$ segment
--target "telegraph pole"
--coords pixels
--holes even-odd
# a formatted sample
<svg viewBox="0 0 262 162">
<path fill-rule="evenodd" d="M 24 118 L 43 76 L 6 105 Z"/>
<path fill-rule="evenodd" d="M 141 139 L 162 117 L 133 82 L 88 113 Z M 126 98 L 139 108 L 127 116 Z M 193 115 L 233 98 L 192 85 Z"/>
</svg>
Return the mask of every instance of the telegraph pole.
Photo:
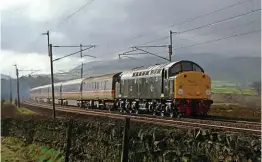
<svg viewBox="0 0 262 162">
<path fill-rule="evenodd" d="M 50 44 L 49 49 L 50 64 L 51 66 L 51 78 L 52 92 L 52 97 L 53 111 L 53 117 L 56 118 L 55 106 L 54 91 L 54 85 L 53 70 L 53 61 L 52 54 L 53 56 L 52 51 L 52 44 Z"/>
<path fill-rule="evenodd" d="M 173 53 L 173 49 L 172 45 L 173 47 L 172 34 L 176 33 L 178 32 L 172 32 L 170 29 L 170 36 L 169 34 L 170 40 L 170 45 L 168 46 L 169 50 L 169 60 L 171 63 L 171 57 Z"/>
<path fill-rule="evenodd" d="M 10 103 L 12 103 L 12 79 L 10 75 Z"/>
<path fill-rule="evenodd" d="M 19 72 L 16 64 L 13 66 L 15 66 L 17 79 L 17 105 L 20 109 L 20 97 L 19 84 Z"/>
<path fill-rule="evenodd" d="M 172 50 L 172 31 L 170 29 L 170 44 L 168 48 L 169 48 L 169 59 L 171 63 Z"/>
<path fill-rule="evenodd" d="M 47 35 L 48 47 L 48 54 L 50 58 L 51 72 L 51 77 L 52 93 L 52 97 L 53 113 L 53 117 L 56 118 L 55 106 L 54 93 L 54 87 L 53 72 L 53 65 L 52 50 L 52 44 L 50 44 L 50 35 L 48 30 L 46 33 L 42 33 L 42 35 Z"/>
<path fill-rule="evenodd" d="M 81 78 L 83 78 L 83 62 L 81 59 L 82 62 L 81 65 Z M 82 54 L 82 44 L 80 44 L 80 52 L 81 58 L 82 59 L 83 55 Z"/>
</svg>

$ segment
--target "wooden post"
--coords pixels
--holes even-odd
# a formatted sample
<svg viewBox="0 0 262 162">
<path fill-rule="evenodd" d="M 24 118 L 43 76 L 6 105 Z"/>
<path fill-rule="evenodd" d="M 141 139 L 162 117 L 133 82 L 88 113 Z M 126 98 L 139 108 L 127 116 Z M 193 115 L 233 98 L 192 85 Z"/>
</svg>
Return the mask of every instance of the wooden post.
<svg viewBox="0 0 262 162">
<path fill-rule="evenodd" d="M 130 118 L 126 118 L 125 121 L 125 125 L 124 129 L 123 138 L 122 149 L 121 162 L 128 162 L 128 153 L 129 149 L 128 151 L 129 147 L 129 134 L 130 122 Z"/>
<path fill-rule="evenodd" d="M 72 130 L 73 125 L 73 121 L 74 120 L 70 119 L 67 131 L 67 145 L 65 158 L 65 162 L 69 162 L 70 151 L 71 145 Z"/>
<path fill-rule="evenodd" d="M 56 117 L 55 104 L 54 89 L 54 81 L 53 66 L 53 57 L 52 48 L 52 44 L 50 44 L 49 49 L 50 62 L 51 70 L 51 83 L 52 87 L 51 85 L 52 93 L 52 98 L 53 112 L 53 116 L 55 120 Z M 48 33 L 48 40 L 49 38 L 49 31 Z"/>
</svg>

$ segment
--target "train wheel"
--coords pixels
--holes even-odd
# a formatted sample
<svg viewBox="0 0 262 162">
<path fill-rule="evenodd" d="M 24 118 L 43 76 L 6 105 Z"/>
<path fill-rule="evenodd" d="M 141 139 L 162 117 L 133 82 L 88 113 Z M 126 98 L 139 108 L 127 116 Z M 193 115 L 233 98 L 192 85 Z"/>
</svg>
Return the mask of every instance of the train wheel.
<svg viewBox="0 0 262 162">
<path fill-rule="evenodd" d="M 126 113 L 127 111 L 126 110 L 122 108 L 123 109 L 120 109 L 121 114 L 122 113 Z"/>
<path fill-rule="evenodd" d="M 174 113 L 172 112 L 169 113 L 169 114 L 172 119 L 174 117 Z"/>
<path fill-rule="evenodd" d="M 153 112 L 153 116 L 156 116 L 156 112 L 154 110 Z"/>
<path fill-rule="evenodd" d="M 135 115 L 136 114 L 139 114 L 139 110 L 135 109 L 137 110 L 134 110 Z"/>
<path fill-rule="evenodd" d="M 162 111 L 161 114 L 162 118 L 163 117 L 165 116 L 165 112 Z"/>
<path fill-rule="evenodd" d="M 200 116 L 203 118 L 204 118 L 208 116 L 207 113 L 204 113 Z"/>
</svg>

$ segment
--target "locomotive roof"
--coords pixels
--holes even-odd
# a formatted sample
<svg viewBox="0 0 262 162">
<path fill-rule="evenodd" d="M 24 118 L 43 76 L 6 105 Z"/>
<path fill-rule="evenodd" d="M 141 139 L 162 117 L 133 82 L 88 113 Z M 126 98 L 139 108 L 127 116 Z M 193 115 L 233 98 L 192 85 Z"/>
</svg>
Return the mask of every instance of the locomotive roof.
<svg viewBox="0 0 262 162">
<path fill-rule="evenodd" d="M 155 76 L 160 76 L 161 74 L 161 72 L 159 72 L 163 69 L 166 69 L 170 67 L 176 63 L 178 62 L 170 62 L 172 63 L 168 63 L 153 65 L 146 68 L 138 69 L 133 70 L 125 71 L 121 74 L 121 78 L 126 79 L 124 78 L 129 78 L 134 76 L 134 73 L 140 73 L 145 72 L 146 74 L 146 75 L 150 76 L 154 75 Z M 156 72 L 151 72 L 154 71 Z M 144 75 L 143 77 L 145 77 Z"/>
<path fill-rule="evenodd" d="M 146 68 L 130 70 L 129 71 L 125 71 L 121 74 L 121 78 L 125 79 L 133 77 L 138 77 L 155 76 L 161 76 L 161 71 L 164 69 L 168 69 L 174 65 L 175 64 L 182 62 L 191 62 L 197 65 L 195 62 L 187 60 L 181 60 L 179 61 L 168 63 L 153 65 Z M 142 73 L 142 75 L 139 74 Z M 136 74 L 139 73 L 138 75 Z"/>
<path fill-rule="evenodd" d="M 85 78 L 81 78 L 81 79 L 70 80 L 62 83 L 62 86 L 65 85 L 77 84 L 81 84 L 82 82 Z"/>
<path fill-rule="evenodd" d="M 51 84 L 46 84 L 48 85 L 45 85 L 37 87 L 30 89 L 30 91 L 44 88 L 48 88 L 51 87 Z M 54 86 L 59 86 L 64 82 L 57 82 L 59 83 L 54 83 Z"/>
<path fill-rule="evenodd" d="M 48 87 L 50 85 L 45 85 L 37 87 L 31 89 L 30 91 L 33 90 L 44 88 Z"/>
</svg>

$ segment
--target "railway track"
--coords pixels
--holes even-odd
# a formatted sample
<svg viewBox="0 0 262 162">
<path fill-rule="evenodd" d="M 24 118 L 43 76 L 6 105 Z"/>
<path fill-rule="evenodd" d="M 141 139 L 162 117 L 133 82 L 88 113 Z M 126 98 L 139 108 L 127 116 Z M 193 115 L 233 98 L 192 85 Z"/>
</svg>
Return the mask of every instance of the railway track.
<svg viewBox="0 0 262 162">
<path fill-rule="evenodd" d="M 207 119 L 203 120 L 199 119 L 192 119 L 186 118 L 176 119 L 178 118 L 173 119 L 164 117 L 157 117 L 146 115 L 125 114 L 121 113 L 108 111 L 104 110 L 86 109 L 82 109 L 75 107 L 68 107 L 70 106 L 65 107 L 57 105 L 56 107 L 56 111 L 63 112 L 78 114 L 84 115 L 103 116 L 113 118 L 123 119 L 127 117 L 134 121 L 147 123 L 158 124 L 156 125 L 170 126 L 180 128 L 200 128 L 217 129 L 237 133 L 241 132 L 242 133 L 253 134 L 251 135 L 261 136 L 261 123 L 244 121 L 226 121 Z M 50 104 L 44 103 L 38 103 L 26 101 L 22 102 L 23 105 L 35 108 L 39 108 L 48 109 L 52 112 L 52 107 Z"/>
</svg>

